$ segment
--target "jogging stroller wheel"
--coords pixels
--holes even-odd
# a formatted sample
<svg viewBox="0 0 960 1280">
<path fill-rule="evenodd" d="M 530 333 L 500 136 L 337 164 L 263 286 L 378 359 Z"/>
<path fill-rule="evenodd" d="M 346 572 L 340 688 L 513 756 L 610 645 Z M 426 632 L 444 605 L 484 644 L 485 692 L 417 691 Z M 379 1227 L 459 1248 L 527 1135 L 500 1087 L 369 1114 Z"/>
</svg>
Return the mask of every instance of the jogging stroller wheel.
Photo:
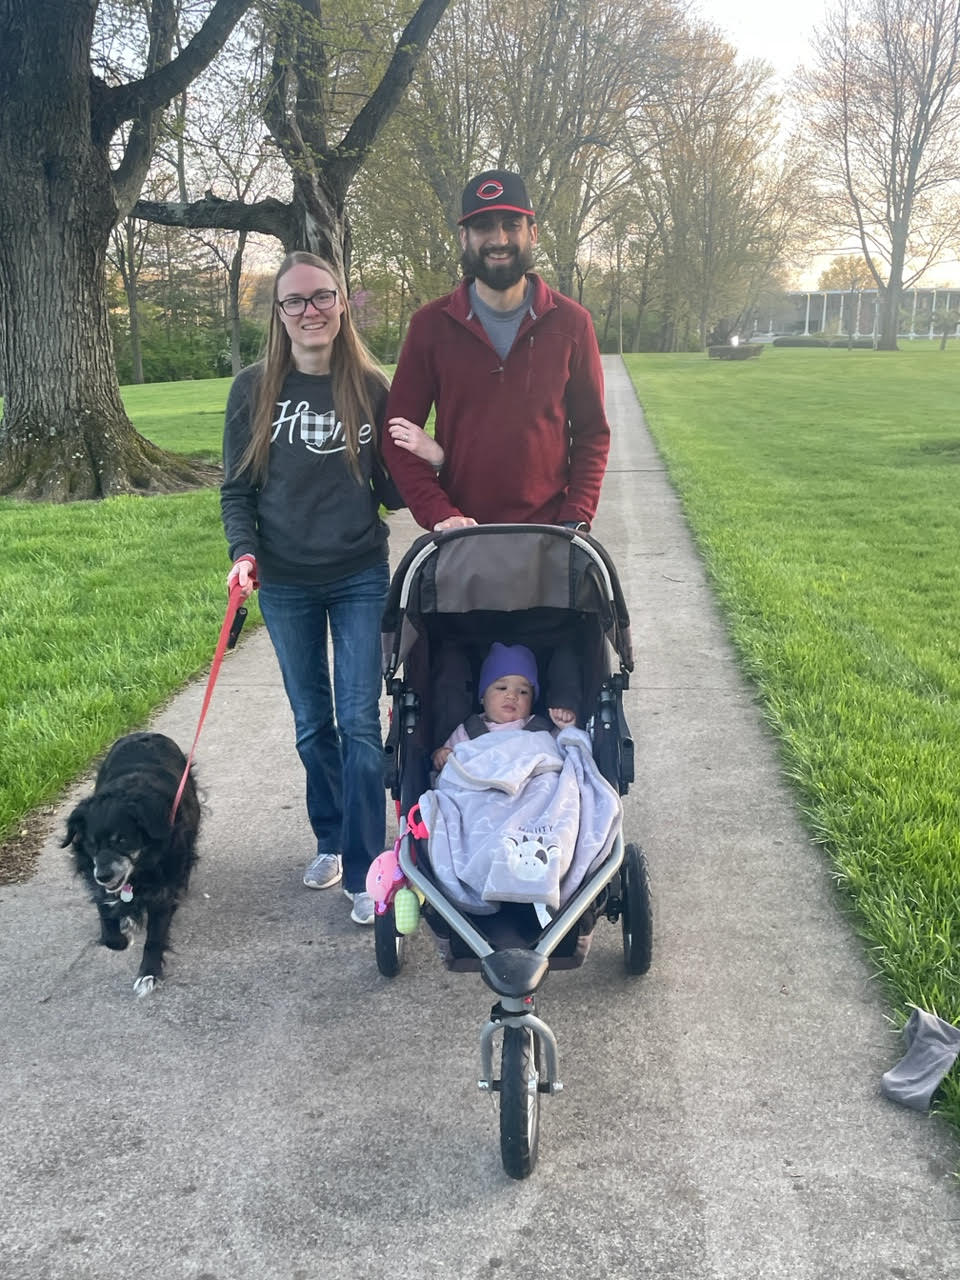
<svg viewBox="0 0 960 1280">
<path fill-rule="evenodd" d="M 653 929 L 651 896 L 646 859 L 642 849 L 634 844 L 628 844 L 625 849 L 621 872 L 622 886 L 621 922 L 622 926 L 625 966 L 629 974 L 642 975 L 648 971 L 652 960 L 652 935 Z"/>
<path fill-rule="evenodd" d="M 538 1153 L 540 1112 L 539 1073 L 539 1043 L 534 1033 L 527 1028 L 506 1026 L 503 1035 L 500 1090 L 500 1132 L 502 1161 L 505 1172 L 512 1178 L 523 1179 L 530 1175 L 536 1163 Z"/>
<path fill-rule="evenodd" d="M 406 942 L 406 937 L 397 932 L 393 905 L 391 904 L 385 913 L 374 915 L 374 932 L 376 960 L 379 971 L 383 976 L 392 978 L 398 974 L 403 965 Z"/>
</svg>

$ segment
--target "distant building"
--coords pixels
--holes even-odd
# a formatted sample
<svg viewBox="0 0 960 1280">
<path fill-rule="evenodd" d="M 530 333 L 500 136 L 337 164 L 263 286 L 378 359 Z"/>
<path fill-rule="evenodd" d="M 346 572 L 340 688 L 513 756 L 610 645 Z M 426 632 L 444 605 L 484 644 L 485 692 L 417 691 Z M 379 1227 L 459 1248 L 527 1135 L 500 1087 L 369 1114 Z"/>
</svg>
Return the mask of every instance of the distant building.
<svg viewBox="0 0 960 1280">
<path fill-rule="evenodd" d="M 771 341 L 774 337 L 826 333 L 857 338 L 876 337 L 879 332 L 878 290 L 864 289 L 853 292 L 840 290 L 787 292 L 774 302 L 766 313 L 757 311 L 752 341 Z M 933 315 L 936 310 L 960 310 L 960 288 L 944 288 L 905 289 L 901 299 L 901 322 L 898 336 L 904 339 L 932 339 L 941 335 L 934 333 Z M 959 323 L 952 336 L 960 336 Z"/>
</svg>

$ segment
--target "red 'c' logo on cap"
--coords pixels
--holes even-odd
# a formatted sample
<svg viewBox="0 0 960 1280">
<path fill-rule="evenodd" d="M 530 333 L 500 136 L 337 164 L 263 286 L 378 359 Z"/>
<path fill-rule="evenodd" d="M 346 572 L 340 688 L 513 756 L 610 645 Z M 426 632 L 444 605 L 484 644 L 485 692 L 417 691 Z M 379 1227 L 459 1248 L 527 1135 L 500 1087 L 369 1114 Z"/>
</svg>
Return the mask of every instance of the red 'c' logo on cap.
<svg viewBox="0 0 960 1280">
<path fill-rule="evenodd" d="M 478 198 L 485 200 L 489 200 L 497 198 L 502 195 L 504 190 L 503 186 L 499 181 L 490 179 L 486 181 L 479 186 L 476 193 Z"/>
</svg>

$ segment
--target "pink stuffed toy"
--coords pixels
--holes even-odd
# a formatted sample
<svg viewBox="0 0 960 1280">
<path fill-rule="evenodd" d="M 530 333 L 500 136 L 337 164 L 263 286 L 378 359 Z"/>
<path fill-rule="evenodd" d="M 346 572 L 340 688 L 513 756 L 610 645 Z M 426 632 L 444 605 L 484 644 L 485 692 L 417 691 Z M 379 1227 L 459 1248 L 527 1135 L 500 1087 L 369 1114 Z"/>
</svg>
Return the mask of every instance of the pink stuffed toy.
<svg viewBox="0 0 960 1280">
<path fill-rule="evenodd" d="M 383 915 L 388 910 L 398 889 L 406 885 L 406 879 L 399 865 L 398 858 L 400 843 L 399 838 L 392 849 L 383 852 L 374 859 L 369 868 L 366 879 L 366 890 L 374 900 L 376 914 Z"/>
</svg>

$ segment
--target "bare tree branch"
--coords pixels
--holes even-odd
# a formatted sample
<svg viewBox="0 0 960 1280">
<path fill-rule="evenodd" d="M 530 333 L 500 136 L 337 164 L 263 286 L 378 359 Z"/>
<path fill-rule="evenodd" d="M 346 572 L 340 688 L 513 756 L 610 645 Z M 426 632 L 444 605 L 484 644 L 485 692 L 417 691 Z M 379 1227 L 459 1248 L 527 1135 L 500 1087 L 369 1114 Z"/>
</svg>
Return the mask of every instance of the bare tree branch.
<svg viewBox="0 0 960 1280">
<path fill-rule="evenodd" d="M 397 107 L 412 78 L 417 61 L 448 5 L 450 0 L 424 0 L 400 35 L 390 62 L 376 89 L 361 109 L 341 142 L 335 149 L 336 158 L 330 168 L 330 179 L 334 188 L 342 198 L 383 125 Z"/>
<path fill-rule="evenodd" d="M 196 35 L 176 58 L 136 81 L 108 88 L 98 77 L 92 77 L 92 129 L 95 142 L 105 144 L 123 121 L 136 119 L 155 109 L 164 107 L 180 92 L 190 84 L 221 50 L 243 13 L 250 7 L 252 0 L 218 0 Z M 161 7 L 167 7 L 167 0 L 160 0 Z"/>
<path fill-rule="evenodd" d="M 113 173 L 113 184 L 119 215 L 124 217 L 137 199 L 151 163 L 163 107 L 142 109 L 135 118 L 121 162 Z M 148 76 L 169 63 L 177 28 L 177 8 L 175 0 L 152 0 L 150 17 L 148 21 L 149 41 L 146 70 Z"/>
<path fill-rule="evenodd" d="M 222 199 L 208 192 L 203 200 L 186 203 L 174 202 L 138 201 L 133 210 L 134 216 L 164 225 L 195 229 L 222 229 L 240 232 L 258 232 L 285 240 L 292 222 L 291 207 L 282 201 L 270 198 L 252 203 L 239 200 Z"/>
</svg>

